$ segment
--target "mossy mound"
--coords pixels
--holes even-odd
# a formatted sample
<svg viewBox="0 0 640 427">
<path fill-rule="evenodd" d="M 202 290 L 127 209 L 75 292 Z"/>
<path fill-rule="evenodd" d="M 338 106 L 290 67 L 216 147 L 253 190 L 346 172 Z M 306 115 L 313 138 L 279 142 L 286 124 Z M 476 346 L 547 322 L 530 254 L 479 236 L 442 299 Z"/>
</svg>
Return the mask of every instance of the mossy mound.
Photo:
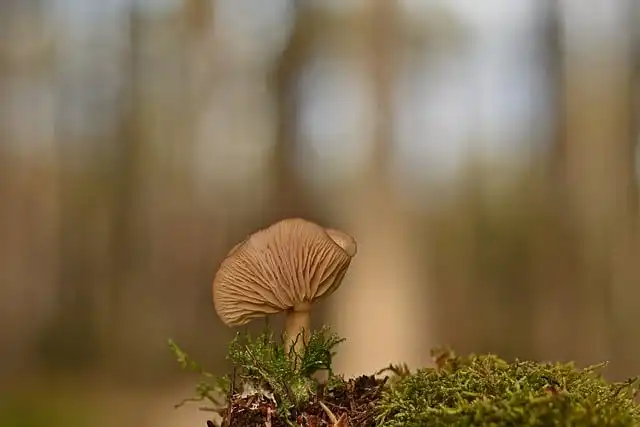
<svg viewBox="0 0 640 427">
<path fill-rule="evenodd" d="M 458 357 L 445 353 L 438 360 L 438 367 L 431 369 L 423 369 L 401 378 L 386 390 L 377 409 L 381 412 L 377 418 L 379 425 L 391 427 L 402 426 L 576 426 L 640 426 L 640 406 L 633 401 L 638 391 L 638 379 L 631 379 L 623 383 L 609 383 L 602 378 L 599 372 L 605 364 L 578 370 L 573 364 L 546 364 L 527 361 L 517 361 L 509 363 L 493 355 Z"/>
<path fill-rule="evenodd" d="M 238 335 L 229 348 L 229 359 L 234 367 L 232 375 L 218 378 L 204 371 L 171 341 L 172 350 L 183 367 L 201 373 L 205 379 L 196 388 L 197 398 L 187 400 L 208 401 L 210 410 L 216 413 L 216 424 L 208 420 L 207 425 L 224 425 L 230 427 L 259 426 L 359 426 L 409 427 L 414 426 L 475 426 L 479 427 L 534 426 L 586 427 L 591 426 L 640 426 L 640 406 L 634 401 L 640 386 L 640 380 L 634 378 L 622 383 L 609 383 L 599 374 L 605 364 L 580 369 L 572 364 L 554 364 L 525 361 L 508 362 L 492 355 L 458 357 L 448 350 L 434 352 L 435 367 L 411 372 L 405 367 L 390 366 L 374 375 L 347 380 L 332 373 L 331 364 L 335 348 L 342 340 L 325 328 L 313 333 L 302 354 L 284 350 L 282 343 L 269 331 L 256 338 Z M 319 382 L 319 372 L 326 378 Z"/>
</svg>

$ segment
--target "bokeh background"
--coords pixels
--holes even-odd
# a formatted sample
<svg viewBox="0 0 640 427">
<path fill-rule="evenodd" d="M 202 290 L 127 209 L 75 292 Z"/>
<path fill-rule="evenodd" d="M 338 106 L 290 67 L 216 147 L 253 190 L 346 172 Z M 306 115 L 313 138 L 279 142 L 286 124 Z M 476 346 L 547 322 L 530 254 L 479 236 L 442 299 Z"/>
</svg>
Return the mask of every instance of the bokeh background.
<svg viewBox="0 0 640 427">
<path fill-rule="evenodd" d="M 314 310 L 314 325 L 328 324 L 345 338 L 335 369 L 348 375 L 373 371 L 391 362 L 405 361 L 414 367 L 430 363 L 429 348 L 448 343 L 458 352 L 494 352 L 506 357 L 612 363 L 608 376 L 617 380 L 640 372 L 640 243 L 638 229 L 640 1 L 623 0 L 4 0 L 0 5 L 0 427 L 149 426 L 203 426 L 207 415 L 192 405 L 175 411 L 172 405 L 190 394 L 195 378 L 180 371 L 165 344 L 171 337 L 212 372 L 226 373 L 225 345 L 235 332 L 223 326 L 212 309 L 210 283 L 218 264 L 230 247 L 250 232 L 283 217 L 300 216 L 351 232 L 359 241 L 359 252 L 341 289 Z"/>
</svg>

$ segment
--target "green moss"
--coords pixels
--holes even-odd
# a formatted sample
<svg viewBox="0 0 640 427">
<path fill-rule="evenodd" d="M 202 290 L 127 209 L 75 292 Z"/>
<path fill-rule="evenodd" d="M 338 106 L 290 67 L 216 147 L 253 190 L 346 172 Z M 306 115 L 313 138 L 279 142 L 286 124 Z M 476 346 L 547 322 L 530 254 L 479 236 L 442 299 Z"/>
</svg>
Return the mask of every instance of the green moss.
<svg viewBox="0 0 640 427">
<path fill-rule="evenodd" d="M 169 347 L 177 361 L 183 369 L 199 374 L 201 380 L 195 385 L 195 396 L 187 398 L 175 405 L 176 408 L 180 407 L 189 402 L 201 402 L 206 405 L 201 409 L 205 410 L 220 413 L 224 410 L 226 406 L 225 397 L 228 393 L 230 386 L 230 381 L 228 376 L 217 376 L 207 371 L 200 365 L 189 357 L 173 340 L 168 340 Z"/>
<path fill-rule="evenodd" d="M 279 407 L 286 413 L 290 407 L 300 407 L 308 402 L 317 391 L 318 381 L 312 376 L 319 370 L 331 370 L 332 359 L 335 354 L 334 348 L 344 340 L 326 328 L 311 333 L 308 344 L 304 346 L 302 354 L 297 354 L 292 347 L 289 351 L 285 350 L 283 343 L 275 339 L 273 332 L 268 330 L 253 340 L 249 335 L 245 336 L 238 334 L 229 347 L 229 358 L 234 366 L 239 369 L 239 376 L 243 381 L 272 392 Z"/>
<path fill-rule="evenodd" d="M 444 353 L 439 359 L 438 367 L 431 369 L 422 369 L 412 374 L 403 376 L 384 393 L 377 421 L 382 426 L 522 426 L 640 426 L 640 408 L 634 401 L 639 385 L 637 378 L 624 383 L 612 384 L 605 381 L 599 373 L 605 364 L 578 370 L 573 364 L 544 364 L 527 361 L 517 361 L 510 363 L 492 355 L 456 357 L 451 353 Z"/>
<path fill-rule="evenodd" d="M 227 359 L 231 362 L 234 369 L 232 376 L 217 377 L 205 371 L 200 365 L 193 361 L 173 341 L 169 340 L 169 345 L 177 360 L 183 368 L 201 374 L 204 379 L 196 386 L 196 396 L 182 401 L 178 406 L 190 401 L 201 401 L 208 402 L 206 409 L 216 412 L 223 416 L 226 404 L 222 398 L 238 391 L 249 388 L 270 394 L 276 402 L 279 414 L 286 417 L 292 409 L 306 405 L 317 392 L 320 384 L 312 375 L 321 370 L 327 370 L 331 378 L 331 364 L 337 346 L 344 341 L 326 327 L 310 334 L 309 341 L 304 347 L 302 354 L 297 354 L 292 348 L 286 351 L 282 339 L 278 339 L 269 328 L 255 338 L 248 334 L 237 334 L 229 346 Z"/>
<path fill-rule="evenodd" d="M 524 361 L 507 362 L 494 355 L 474 355 L 458 357 L 448 350 L 437 350 L 434 354 L 437 367 L 410 372 L 406 366 L 391 366 L 379 372 L 390 374 L 381 393 L 361 393 L 357 404 L 375 416 L 375 425 L 388 427 L 413 426 L 475 426 L 479 427 L 524 426 L 625 426 L 640 426 L 640 406 L 633 401 L 640 387 L 640 382 L 636 377 L 623 383 L 609 383 L 599 374 L 605 364 L 580 369 L 572 364 L 555 364 Z M 313 403 L 324 400 L 320 385 L 313 376 L 319 370 L 330 371 L 324 397 L 344 396 L 355 385 L 330 372 L 335 347 L 344 341 L 325 328 L 313 333 L 308 344 L 301 355 L 285 351 L 283 344 L 269 330 L 255 338 L 239 334 L 230 345 L 228 357 L 234 367 L 234 375 L 218 378 L 205 371 L 171 341 L 171 347 L 182 367 L 202 374 L 204 380 L 196 386 L 196 397 L 185 400 L 209 401 L 208 409 L 217 412 L 220 418 L 226 418 L 227 398 L 232 395 L 231 406 L 246 403 L 245 393 L 261 394 L 263 402 L 274 402 L 279 419 L 290 425 L 295 425 L 295 414 L 307 414 L 319 405 Z M 345 402 L 338 407 L 354 407 L 354 402 Z M 376 384 L 370 384 L 371 390 L 376 390 Z"/>
</svg>

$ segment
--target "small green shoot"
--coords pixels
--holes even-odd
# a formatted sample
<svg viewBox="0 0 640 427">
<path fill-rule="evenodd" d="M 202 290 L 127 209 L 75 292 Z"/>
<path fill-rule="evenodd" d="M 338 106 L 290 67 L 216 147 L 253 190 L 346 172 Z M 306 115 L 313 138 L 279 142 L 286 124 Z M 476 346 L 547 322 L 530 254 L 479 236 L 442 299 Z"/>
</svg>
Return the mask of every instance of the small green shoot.
<svg viewBox="0 0 640 427">
<path fill-rule="evenodd" d="M 327 370 L 331 372 L 332 359 L 335 355 L 335 349 L 344 339 L 340 338 L 325 327 L 311 334 L 302 354 L 296 354 L 292 346 L 288 352 L 281 340 L 276 340 L 272 331 L 267 329 L 260 336 L 253 338 L 248 334 L 238 334 L 230 345 L 228 358 L 234 366 L 240 369 L 240 378 L 244 381 L 273 392 L 275 398 L 278 403 L 279 412 L 287 414 L 291 407 L 299 407 L 307 402 L 318 391 L 318 382 L 313 378 L 313 374 L 320 370 Z"/>
<path fill-rule="evenodd" d="M 332 378 L 331 368 L 336 346 L 345 341 L 325 327 L 310 334 L 308 342 L 304 347 L 302 354 L 297 354 L 293 349 L 286 351 L 282 339 L 277 339 L 272 331 L 268 328 L 261 334 L 254 338 L 248 333 L 238 333 L 230 344 L 227 357 L 237 373 L 240 385 L 246 385 L 258 390 L 264 390 L 272 393 L 277 403 L 278 413 L 286 417 L 292 408 L 298 408 L 308 403 L 312 396 L 318 391 L 319 383 L 312 375 L 321 370 L 327 370 Z M 169 347 L 182 368 L 202 375 L 205 379 L 196 385 L 196 397 L 185 399 L 176 406 L 181 406 L 188 402 L 208 402 L 210 406 L 201 409 L 216 412 L 222 416 L 227 403 L 223 399 L 231 393 L 231 379 L 227 376 L 218 378 L 205 370 L 188 356 L 176 343 L 170 340 Z"/>
<path fill-rule="evenodd" d="M 221 413 L 226 407 L 226 403 L 224 397 L 228 394 L 230 386 L 230 379 L 226 376 L 218 377 L 204 370 L 199 364 L 194 361 L 172 340 L 168 340 L 169 347 L 181 368 L 201 375 L 204 379 L 200 381 L 196 384 L 195 397 L 187 398 L 175 405 L 176 408 L 180 407 L 189 402 L 206 402 L 211 406 L 205 406 L 200 408 L 201 410 Z"/>
</svg>

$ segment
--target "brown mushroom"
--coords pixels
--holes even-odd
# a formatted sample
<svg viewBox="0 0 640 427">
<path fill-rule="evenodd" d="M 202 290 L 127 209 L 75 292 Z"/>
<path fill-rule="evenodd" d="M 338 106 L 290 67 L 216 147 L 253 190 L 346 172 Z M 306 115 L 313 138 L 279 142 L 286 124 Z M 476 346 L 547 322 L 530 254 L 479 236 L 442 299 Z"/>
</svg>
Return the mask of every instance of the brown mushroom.
<svg viewBox="0 0 640 427">
<path fill-rule="evenodd" d="M 314 223 L 298 218 L 284 220 L 256 232 L 240 243 L 234 246 L 222 263 L 216 274 L 212 285 L 214 306 L 219 317 L 227 326 L 241 326 L 256 318 L 284 311 L 286 315 L 285 332 L 287 350 L 294 343 L 298 352 L 307 341 L 310 322 L 310 310 L 313 302 L 332 293 L 339 287 L 356 252 L 356 242 L 351 236 L 338 230 L 324 228 Z"/>
<path fill-rule="evenodd" d="M 354 238 L 348 234 L 336 229 L 325 229 L 326 232 L 332 240 L 342 248 L 350 257 L 355 257 L 357 250 L 357 245 Z"/>
</svg>

